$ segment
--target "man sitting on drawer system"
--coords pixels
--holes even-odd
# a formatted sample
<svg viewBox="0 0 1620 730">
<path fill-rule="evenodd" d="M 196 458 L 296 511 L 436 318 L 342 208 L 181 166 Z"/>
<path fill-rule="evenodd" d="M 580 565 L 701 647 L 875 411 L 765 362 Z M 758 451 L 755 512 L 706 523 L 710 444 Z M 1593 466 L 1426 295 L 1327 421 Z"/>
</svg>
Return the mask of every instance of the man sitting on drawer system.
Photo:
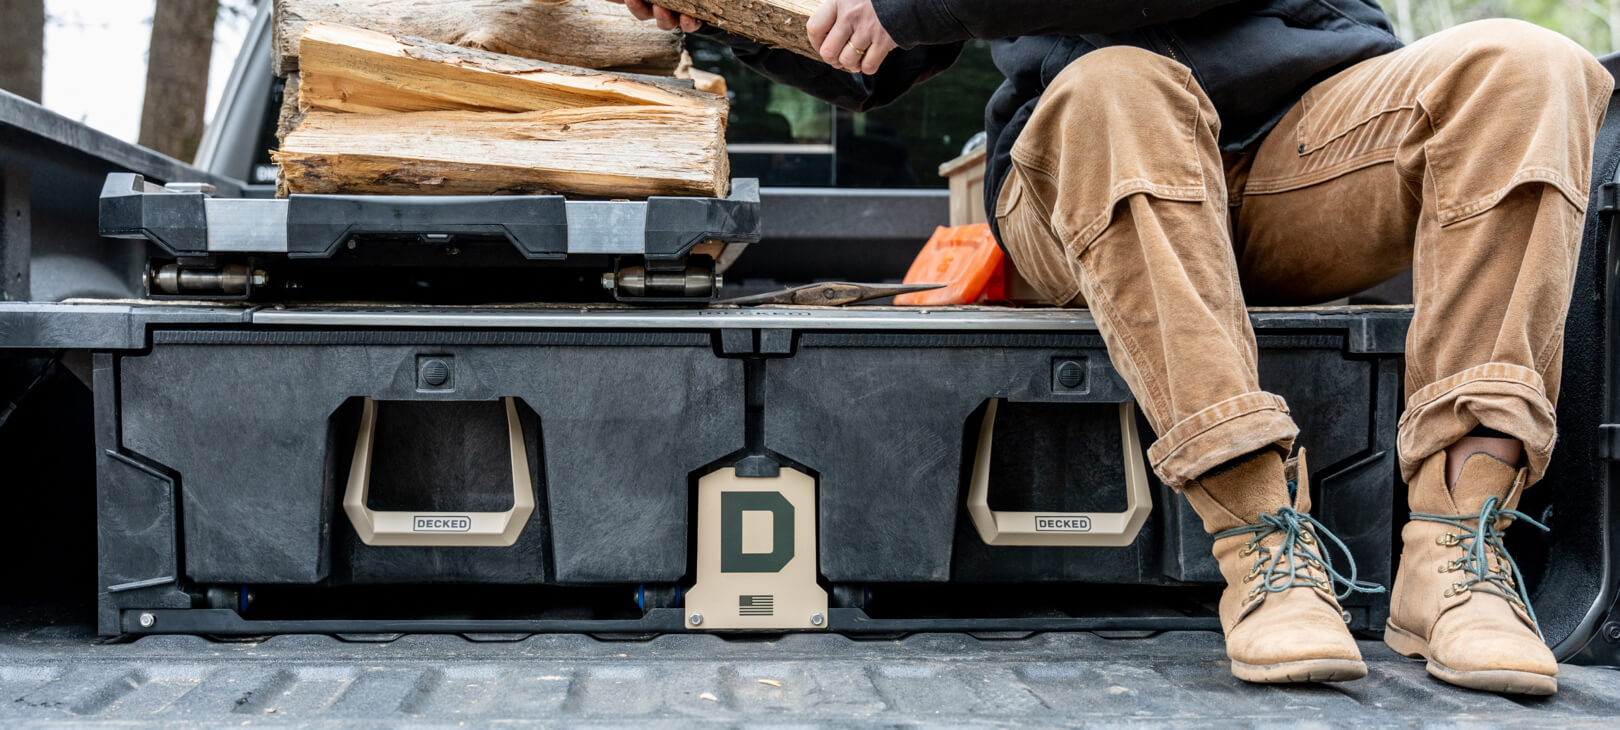
<svg viewBox="0 0 1620 730">
<path fill-rule="evenodd" d="M 1534 521 L 1514 510 L 1523 490 L 1543 476 L 1554 441 L 1563 326 L 1571 298 L 1595 137 L 1614 83 L 1592 56 L 1563 36 L 1522 22 L 1495 20 L 1462 25 L 1402 48 L 1374 0 L 826 0 L 806 27 L 826 64 L 730 35 L 638 0 L 625 0 L 636 16 L 718 38 L 759 73 L 853 110 L 881 106 L 951 65 L 968 39 L 988 39 L 1006 80 L 989 102 L 986 204 L 1000 241 L 1025 277 L 1057 305 L 1089 306 L 1117 367 L 1159 436 L 1147 453 L 1159 478 L 1185 495 L 1215 538 L 1214 554 L 1228 583 L 1218 606 L 1234 675 L 1256 683 L 1359 679 L 1367 670 L 1341 615 L 1334 588 L 1373 591 L 1327 559 L 1334 538 L 1310 518 L 1304 458 L 1287 460 L 1298 431 L 1283 400 L 1258 387 L 1255 340 L 1245 304 L 1300 304 L 1342 298 L 1413 268 L 1415 310 L 1407 341 L 1407 405 L 1397 440 L 1411 508 L 1384 641 L 1447 682 L 1485 690 L 1537 694 L 1556 692 L 1557 663 L 1542 639 L 1517 568 L 1500 541 L 1509 523 Z"/>
</svg>

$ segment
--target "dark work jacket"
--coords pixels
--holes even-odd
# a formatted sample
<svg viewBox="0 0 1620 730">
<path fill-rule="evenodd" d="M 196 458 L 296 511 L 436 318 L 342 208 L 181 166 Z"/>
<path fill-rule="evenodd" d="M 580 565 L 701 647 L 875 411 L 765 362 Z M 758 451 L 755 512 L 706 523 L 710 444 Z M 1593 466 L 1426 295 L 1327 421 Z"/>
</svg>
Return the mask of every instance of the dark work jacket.
<svg viewBox="0 0 1620 730">
<path fill-rule="evenodd" d="M 1117 45 L 1135 46 L 1169 56 L 1190 67 L 1221 118 L 1220 145 L 1225 152 L 1254 146 L 1310 86 L 1361 60 L 1394 50 L 1400 46 L 1377 0 L 961 0 L 873 0 L 881 23 L 901 48 L 890 55 L 875 76 L 841 73 L 818 61 L 710 29 L 699 32 L 727 43 L 740 61 L 766 76 L 853 111 L 863 111 L 889 103 L 912 87 L 943 71 L 958 57 L 964 40 L 991 40 L 994 62 L 1007 79 L 994 93 L 985 111 L 988 146 L 985 203 L 993 227 L 996 201 L 1010 165 L 1010 151 L 1045 89 L 1068 64 L 1095 48 Z"/>
</svg>

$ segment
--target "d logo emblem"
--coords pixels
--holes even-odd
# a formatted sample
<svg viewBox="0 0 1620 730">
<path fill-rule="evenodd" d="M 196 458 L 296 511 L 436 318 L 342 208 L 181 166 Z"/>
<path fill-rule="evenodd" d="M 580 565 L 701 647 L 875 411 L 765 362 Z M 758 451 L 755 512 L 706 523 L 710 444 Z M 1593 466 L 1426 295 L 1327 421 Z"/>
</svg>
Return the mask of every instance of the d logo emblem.
<svg viewBox="0 0 1620 730">
<path fill-rule="evenodd" d="M 794 509 L 792 504 L 778 492 L 727 492 L 721 493 L 721 573 L 777 573 L 794 557 Z M 767 553 L 745 552 L 744 515 L 749 512 L 770 514 L 771 551 Z"/>
<path fill-rule="evenodd" d="M 817 582 L 815 479 L 785 466 L 775 478 L 740 478 L 733 469 L 721 469 L 699 479 L 697 487 L 697 541 L 696 582 L 685 598 L 688 629 L 827 629 L 828 594 Z M 701 623 L 691 621 L 693 615 L 701 616 Z"/>
</svg>

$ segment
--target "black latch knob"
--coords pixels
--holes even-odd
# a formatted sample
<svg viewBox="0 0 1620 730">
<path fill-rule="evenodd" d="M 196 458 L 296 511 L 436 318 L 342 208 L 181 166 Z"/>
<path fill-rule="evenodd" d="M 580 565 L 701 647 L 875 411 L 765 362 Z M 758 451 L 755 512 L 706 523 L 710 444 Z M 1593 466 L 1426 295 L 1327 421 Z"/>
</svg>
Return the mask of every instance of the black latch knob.
<svg viewBox="0 0 1620 730">
<path fill-rule="evenodd" d="M 1058 367 L 1056 376 L 1058 384 L 1063 388 L 1071 390 L 1077 388 L 1083 384 L 1085 379 L 1085 368 L 1079 363 L 1071 360 L 1060 363 Z"/>
<path fill-rule="evenodd" d="M 442 360 L 432 359 L 423 363 L 420 372 L 421 381 L 428 387 L 441 387 L 448 381 L 450 374 L 449 366 Z"/>
</svg>

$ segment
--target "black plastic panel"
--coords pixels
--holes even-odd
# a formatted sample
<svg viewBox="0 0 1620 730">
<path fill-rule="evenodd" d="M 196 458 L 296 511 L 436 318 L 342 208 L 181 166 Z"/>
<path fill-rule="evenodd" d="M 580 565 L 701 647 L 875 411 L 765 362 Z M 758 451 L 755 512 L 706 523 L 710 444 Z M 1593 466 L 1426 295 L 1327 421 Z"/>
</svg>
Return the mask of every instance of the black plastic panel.
<svg viewBox="0 0 1620 730">
<path fill-rule="evenodd" d="M 113 173 L 108 176 L 100 197 L 99 235 L 114 238 L 145 238 L 175 256 L 202 255 L 207 253 L 207 228 L 203 194 L 199 192 L 152 194 L 139 189 L 145 184 L 143 176 L 127 173 Z"/>
<path fill-rule="evenodd" d="M 350 236 L 383 236 L 456 235 L 491 236 L 507 239 L 526 259 L 558 259 L 566 256 L 568 224 L 563 196 L 383 196 L 295 195 L 288 198 L 287 225 L 288 255 L 294 258 L 330 258 Z M 151 195 L 160 202 L 167 196 Z"/>
<path fill-rule="evenodd" d="M 741 362 L 713 357 L 708 335 L 670 333 L 459 336 L 426 332 L 372 339 L 272 332 L 160 332 L 150 355 L 119 359 L 121 450 L 179 474 L 185 576 L 199 583 L 315 584 L 332 579 L 374 580 L 402 578 L 411 561 L 388 567 L 355 546 L 338 503 L 354 432 L 336 412 L 357 395 L 388 401 L 454 402 L 514 396 L 534 413 L 540 439 L 531 458 L 544 464 L 545 500 L 537 515 L 551 515 L 552 574 L 561 583 L 675 581 L 687 572 L 687 474 L 742 447 Z M 463 548 L 405 549 L 431 555 L 411 582 L 457 579 L 542 580 L 544 567 L 519 546 L 481 550 L 477 559 L 510 565 L 467 568 L 474 556 Z M 423 353 L 454 360 L 454 388 L 427 391 L 417 383 L 417 359 Z M 333 571 L 332 535 L 347 541 L 340 574 Z M 130 490 L 136 486 L 114 480 L 104 490 Z"/>
</svg>

